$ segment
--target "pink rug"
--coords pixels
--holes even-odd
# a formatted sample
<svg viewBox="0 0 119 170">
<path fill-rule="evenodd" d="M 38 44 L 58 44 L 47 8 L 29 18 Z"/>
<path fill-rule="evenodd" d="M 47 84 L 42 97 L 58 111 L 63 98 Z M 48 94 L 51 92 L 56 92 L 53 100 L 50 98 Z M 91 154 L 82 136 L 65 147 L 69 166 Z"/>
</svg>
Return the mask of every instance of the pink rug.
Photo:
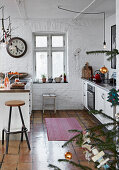
<svg viewBox="0 0 119 170">
<path fill-rule="evenodd" d="M 45 118 L 46 125 L 47 129 L 47 134 L 49 142 L 50 141 L 66 141 L 73 137 L 73 136 L 77 134 L 78 133 L 74 132 L 76 133 L 68 132 L 68 130 L 72 130 L 74 129 L 78 130 L 82 130 L 82 128 L 79 123 L 75 118 Z"/>
</svg>

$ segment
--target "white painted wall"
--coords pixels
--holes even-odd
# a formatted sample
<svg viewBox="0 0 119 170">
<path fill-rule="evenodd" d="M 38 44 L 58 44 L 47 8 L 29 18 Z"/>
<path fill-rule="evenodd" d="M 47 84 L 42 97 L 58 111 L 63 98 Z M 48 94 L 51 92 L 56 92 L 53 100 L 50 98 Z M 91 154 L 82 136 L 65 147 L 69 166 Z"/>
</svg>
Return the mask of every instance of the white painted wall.
<svg viewBox="0 0 119 170">
<path fill-rule="evenodd" d="M 104 64 L 104 60 L 103 55 L 86 55 L 86 50 L 96 50 L 102 48 L 103 37 L 103 33 L 102 26 L 103 24 L 101 20 L 96 20 L 92 19 L 86 20 L 79 20 L 78 24 L 75 24 L 72 20 L 68 19 L 41 19 L 39 20 L 34 20 L 30 21 L 28 20 L 24 21 L 20 20 L 15 20 L 13 25 L 15 29 L 12 34 L 14 36 L 18 36 L 24 38 L 26 41 L 28 46 L 28 50 L 25 56 L 17 59 L 11 57 L 7 54 L 6 50 L 0 47 L 0 72 L 13 71 L 23 72 L 27 72 L 32 75 L 33 73 L 33 61 L 32 38 L 32 32 L 63 32 L 67 34 L 68 40 L 68 77 L 68 83 L 64 84 L 65 83 L 53 84 L 33 84 L 33 109 L 36 110 L 42 109 L 42 93 L 51 92 L 55 92 L 57 96 L 56 102 L 57 106 L 57 109 L 82 109 L 81 92 L 82 91 L 81 86 L 81 76 L 82 68 L 87 61 L 92 65 L 94 70 L 98 69 Z M 73 53 L 76 48 L 81 48 L 81 52 L 79 57 L 73 57 Z"/>
<path fill-rule="evenodd" d="M 111 50 L 111 26 L 112 26 L 116 24 L 116 14 L 115 14 L 107 18 L 106 19 L 106 48 L 107 50 Z M 104 60 L 104 65 L 108 68 L 109 72 L 109 77 L 111 77 L 112 73 L 116 71 L 116 69 L 112 69 L 111 66 L 111 60 L 109 61 L 107 60 L 108 56 L 105 55 Z"/>
<path fill-rule="evenodd" d="M 119 0 L 116 0 L 116 44 L 118 51 L 119 49 Z M 117 66 L 116 64 L 117 70 L 117 89 L 119 89 L 119 54 L 117 57 Z"/>
</svg>

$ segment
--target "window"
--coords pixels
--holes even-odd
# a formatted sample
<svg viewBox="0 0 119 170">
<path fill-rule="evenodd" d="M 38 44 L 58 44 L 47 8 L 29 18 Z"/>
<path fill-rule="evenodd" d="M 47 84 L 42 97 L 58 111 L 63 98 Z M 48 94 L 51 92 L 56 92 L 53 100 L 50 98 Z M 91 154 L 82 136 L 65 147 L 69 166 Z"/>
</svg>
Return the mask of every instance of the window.
<svg viewBox="0 0 119 170">
<path fill-rule="evenodd" d="M 45 74 L 47 78 L 53 77 L 51 78 L 59 77 L 61 74 L 66 73 L 66 66 L 65 68 L 66 62 L 66 57 L 65 34 L 34 34 L 34 62 L 34 72 L 35 78 L 36 80 L 40 80 L 42 79 L 42 75 Z"/>
</svg>

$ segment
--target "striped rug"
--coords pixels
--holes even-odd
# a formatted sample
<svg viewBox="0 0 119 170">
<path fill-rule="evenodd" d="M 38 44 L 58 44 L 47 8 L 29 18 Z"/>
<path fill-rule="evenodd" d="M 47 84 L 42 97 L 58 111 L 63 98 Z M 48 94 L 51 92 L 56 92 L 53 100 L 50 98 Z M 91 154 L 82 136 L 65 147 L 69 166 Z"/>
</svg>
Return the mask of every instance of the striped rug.
<svg viewBox="0 0 119 170">
<path fill-rule="evenodd" d="M 67 141 L 75 135 L 76 135 L 76 133 L 68 132 L 68 130 L 74 130 L 72 129 L 81 130 L 82 132 L 82 128 L 78 121 L 77 122 L 76 118 L 45 118 L 45 120 L 47 131 L 48 140 L 51 141 Z"/>
</svg>

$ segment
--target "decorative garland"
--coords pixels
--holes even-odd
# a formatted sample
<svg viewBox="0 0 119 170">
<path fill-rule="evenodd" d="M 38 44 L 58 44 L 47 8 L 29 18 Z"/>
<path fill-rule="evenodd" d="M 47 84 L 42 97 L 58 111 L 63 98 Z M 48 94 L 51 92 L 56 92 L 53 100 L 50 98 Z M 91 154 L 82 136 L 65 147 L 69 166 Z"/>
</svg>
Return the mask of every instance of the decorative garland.
<svg viewBox="0 0 119 170">
<path fill-rule="evenodd" d="M 112 59 L 115 55 L 119 55 L 119 51 L 117 49 L 113 49 L 112 51 L 107 50 L 103 50 L 93 51 L 87 51 L 86 54 L 97 54 L 101 53 L 102 54 L 103 53 L 104 55 L 104 52 L 107 56 L 111 56 L 110 55 L 112 56 L 107 59 L 108 60 Z"/>
</svg>

